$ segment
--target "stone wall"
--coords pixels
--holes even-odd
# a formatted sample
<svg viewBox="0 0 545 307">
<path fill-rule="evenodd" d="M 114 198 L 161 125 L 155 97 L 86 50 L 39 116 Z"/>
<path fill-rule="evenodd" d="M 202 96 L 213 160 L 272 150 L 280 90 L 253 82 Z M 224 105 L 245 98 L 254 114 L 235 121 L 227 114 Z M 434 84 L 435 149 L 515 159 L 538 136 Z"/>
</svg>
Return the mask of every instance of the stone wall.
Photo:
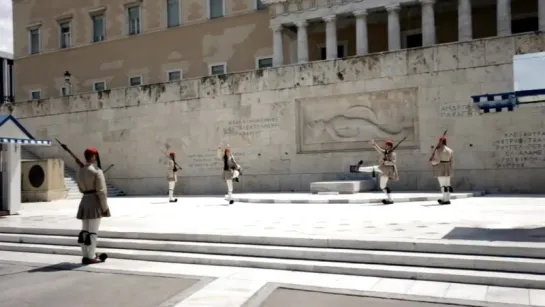
<svg viewBox="0 0 545 307">
<path fill-rule="evenodd" d="M 225 192 L 220 180 L 221 164 L 215 157 L 215 149 L 221 141 L 230 144 L 243 168 L 244 176 L 235 188 L 237 192 L 290 191 L 308 191 L 310 182 L 337 179 L 360 159 L 374 165 L 379 158 L 366 142 L 372 138 L 398 140 L 408 137 L 398 151 L 400 180 L 392 185 L 393 190 L 430 190 L 438 188 L 427 161 L 432 147 L 444 130 L 448 129 L 449 144 L 455 151 L 455 175 L 453 182 L 455 190 L 484 189 L 512 192 L 545 192 L 544 178 L 545 108 L 519 108 L 514 111 L 481 115 L 472 105 L 470 95 L 509 91 L 513 89 L 512 55 L 542 51 L 545 47 L 545 34 L 529 34 L 517 36 L 488 39 L 329 61 L 174 82 L 17 104 L 14 113 L 39 138 L 58 138 L 80 154 L 88 146 L 95 146 L 101 151 L 104 165 L 116 164 L 107 175 L 109 181 L 131 194 L 148 194 L 167 193 L 165 160 L 160 149 L 177 152 L 180 165 L 184 167 L 177 192 L 196 194 Z M 56 146 L 37 152 L 46 157 L 63 157 L 69 165 L 75 164 Z"/>
</svg>

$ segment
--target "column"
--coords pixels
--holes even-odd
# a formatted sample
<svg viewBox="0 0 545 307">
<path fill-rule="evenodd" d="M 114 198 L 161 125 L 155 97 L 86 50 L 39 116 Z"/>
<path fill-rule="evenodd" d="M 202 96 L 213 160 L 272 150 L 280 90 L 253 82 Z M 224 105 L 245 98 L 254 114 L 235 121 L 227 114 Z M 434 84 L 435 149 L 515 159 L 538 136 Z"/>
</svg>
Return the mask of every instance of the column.
<svg viewBox="0 0 545 307">
<path fill-rule="evenodd" d="M 309 61 L 308 42 L 307 28 L 308 24 L 306 21 L 300 21 L 296 23 L 297 29 L 297 57 L 298 63 L 305 63 Z"/>
<path fill-rule="evenodd" d="M 472 13 L 471 0 L 458 0 L 458 33 L 459 41 L 468 41 L 473 39 L 472 32 Z"/>
<path fill-rule="evenodd" d="M 282 29 L 282 25 L 274 25 L 270 27 L 273 31 L 273 65 L 274 67 L 281 66 L 284 64 L 283 53 L 283 44 Z"/>
<path fill-rule="evenodd" d="M 422 18 L 421 17 L 422 25 L 422 42 L 423 46 L 428 46 L 436 44 L 436 32 L 434 10 L 434 6 L 435 0 L 420 0 L 421 4 L 422 14 L 421 12 Z"/>
<path fill-rule="evenodd" d="M 368 39 L 367 16 L 367 10 L 354 11 L 354 15 L 356 18 L 356 55 L 360 56 L 368 54 Z"/>
<path fill-rule="evenodd" d="M 538 9 L 539 27 L 539 31 L 545 31 L 545 0 L 538 0 Z"/>
<path fill-rule="evenodd" d="M 511 0 L 497 0 L 497 36 L 504 36 L 511 35 Z"/>
<path fill-rule="evenodd" d="M 396 4 L 392 5 L 385 6 L 388 13 L 388 45 L 389 51 L 399 50 L 401 48 L 400 43 L 401 42 L 400 35 L 400 27 L 399 16 L 400 4 Z"/>
<path fill-rule="evenodd" d="M 326 56 L 327 60 L 337 59 L 338 55 L 337 50 L 337 38 L 336 19 L 336 15 L 332 15 L 322 18 L 326 23 Z"/>
<path fill-rule="evenodd" d="M 21 145 L 17 144 L 3 144 L 3 159 L 5 168 L 2 172 L 2 194 L 3 210 L 7 210 L 12 215 L 20 212 L 21 208 Z"/>
</svg>

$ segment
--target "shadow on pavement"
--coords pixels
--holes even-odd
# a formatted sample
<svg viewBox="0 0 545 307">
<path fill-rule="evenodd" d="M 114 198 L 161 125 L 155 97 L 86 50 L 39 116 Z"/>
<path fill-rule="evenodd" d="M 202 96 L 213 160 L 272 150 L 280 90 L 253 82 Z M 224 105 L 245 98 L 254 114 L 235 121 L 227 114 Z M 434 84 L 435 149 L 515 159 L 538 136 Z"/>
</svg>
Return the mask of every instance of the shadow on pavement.
<svg viewBox="0 0 545 307">
<path fill-rule="evenodd" d="M 36 268 L 28 271 L 29 273 L 46 272 L 70 271 L 83 267 L 84 267 L 84 265 L 77 263 L 62 262 L 62 263 L 55 264 L 47 266 Z"/>
<path fill-rule="evenodd" d="M 456 227 L 443 237 L 443 239 L 456 240 L 472 240 L 495 241 L 524 242 L 545 242 L 545 227 L 533 228 L 519 228 L 497 229 L 484 228 L 462 227 Z"/>
</svg>

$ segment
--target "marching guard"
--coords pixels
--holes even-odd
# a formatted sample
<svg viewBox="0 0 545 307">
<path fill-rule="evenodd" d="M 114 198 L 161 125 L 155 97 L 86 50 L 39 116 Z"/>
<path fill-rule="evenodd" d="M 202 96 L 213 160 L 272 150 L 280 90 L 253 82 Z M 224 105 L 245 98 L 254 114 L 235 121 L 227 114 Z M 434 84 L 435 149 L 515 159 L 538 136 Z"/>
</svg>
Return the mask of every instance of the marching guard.
<svg viewBox="0 0 545 307">
<path fill-rule="evenodd" d="M 83 195 L 78 208 L 77 219 L 82 220 L 82 228 L 78 236 L 78 242 L 81 246 L 82 254 L 82 264 L 92 264 L 106 261 L 107 255 L 105 254 L 96 255 L 97 239 L 97 235 L 100 223 L 102 218 L 111 217 L 107 199 L 107 188 L 103 172 L 95 163 L 100 164 L 100 159 L 98 150 L 94 148 L 89 148 L 84 151 L 85 163 L 77 172 L 76 179 L 79 190 Z"/>
<path fill-rule="evenodd" d="M 177 198 L 174 198 L 174 193 L 175 187 L 177 180 L 177 174 L 178 170 L 177 165 L 175 161 L 175 153 L 171 151 L 168 155 L 170 159 L 168 160 L 167 171 L 167 176 L 169 195 L 169 202 L 177 202 Z"/>
<path fill-rule="evenodd" d="M 441 137 L 438 143 L 430 160 L 435 172 L 435 176 L 438 180 L 443 195 L 442 199 L 437 200 L 439 204 L 450 204 L 450 194 L 453 193 L 453 189 L 451 185 L 451 178 L 453 171 L 453 150 L 447 146 L 447 141 L 446 137 Z"/>
<path fill-rule="evenodd" d="M 224 150 L 221 145 L 217 148 L 217 157 L 222 160 L 223 164 L 223 168 L 222 179 L 226 182 L 228 197 L 229 204 L 233 204 L 234 202 L 232 199 L 233 185 L 233 181 L 239 182 L 240 171 L 241 167 L 235 160 L 230 148 L 227 146 Z"/>
<path fill-rule="evenodd" d="M 383 204 L 392 204 L 394 203 L 391 197 L 391 189 L 387 185 L 389 180 L 393 180 L 395 181 L 399 180 L 399 177 L 396 165 L 396 154 L 393 148 L 393 142 L 389 140 L 385 140 L 385 148 L 383 149 L 372 140 L 371 139 L 370 144 L 381 156 L 381 158 L 379 161 L 378 171 L 380 175 L 379 180 L 380 189 L 386 194 L 386 198 L 382 200 Z"/>
</svg>

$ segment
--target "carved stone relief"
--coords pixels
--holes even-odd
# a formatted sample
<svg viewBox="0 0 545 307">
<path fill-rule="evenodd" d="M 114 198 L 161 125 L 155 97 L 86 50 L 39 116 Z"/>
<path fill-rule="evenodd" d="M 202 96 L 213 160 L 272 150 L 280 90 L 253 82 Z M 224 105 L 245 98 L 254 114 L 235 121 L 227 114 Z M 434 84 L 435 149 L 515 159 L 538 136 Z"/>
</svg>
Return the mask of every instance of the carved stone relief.
<svg viewBox="0 0 545 307">
<path fill-rule="evenodd" d="M 337 151 L 364 149 L 371 149 L 367 142 L 373 138 L 378 142 L 386 139 L 390 139 L 395 142 L 407 137 L 399 148 L 415 148 L 419 145 L 417 99 L 417 87 L 401 89 L 325 97 L 306 98 L 296 100 L 298 112 L 298 152 Z"/>
</svg>

